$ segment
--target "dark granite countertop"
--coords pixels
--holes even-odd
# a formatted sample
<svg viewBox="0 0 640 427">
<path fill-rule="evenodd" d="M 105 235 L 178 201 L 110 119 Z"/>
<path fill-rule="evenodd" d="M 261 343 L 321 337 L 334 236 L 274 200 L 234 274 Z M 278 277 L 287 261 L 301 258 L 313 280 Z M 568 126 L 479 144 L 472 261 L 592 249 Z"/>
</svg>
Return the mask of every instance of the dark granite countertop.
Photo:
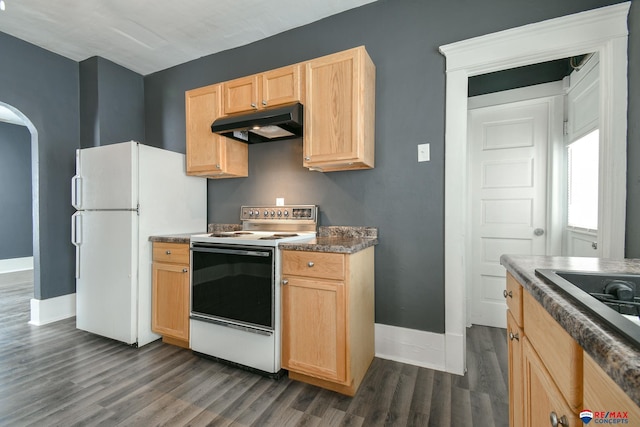
<svg viewBox="0 0 640 427">
<path fill-rule="evenodd" d="M 541 268 L 597 272 L 640 274 L 640 259 L 613 260 L 589 258 L 502 255 L 501 263 L 545 309 L 580 345 L 624 391 L 640 407 L 640 349 L 631 340 L 614 330 L 597 317 L 581 307 L 560 290 L 549 284 L 543 279 L 535 275 L 535 269 Z"/>
<path fill-rule="evenodd" d="M 283 243 L 279 244 L 279 248 L 285 250 L 311 251 L 320 252 L 345 253 L 349 254 L 358 252 L 367 248 L 378 244 L 378 229 L 374 227 L 342 226 L 321 226 L 318 230 L 317 237 L 309 242 L 299 242 Z"/>
<path fill-rule="evenodd" d="M 157 235 L 153 235 L 148 238 L 151 242 L 174 243 L 190 243 L 190 239 L 191 235 L 198 234 L 202 234 L 205 232 L 201 231 L 200 232 L 182 233 L 177 234 Z"/>
</svg>

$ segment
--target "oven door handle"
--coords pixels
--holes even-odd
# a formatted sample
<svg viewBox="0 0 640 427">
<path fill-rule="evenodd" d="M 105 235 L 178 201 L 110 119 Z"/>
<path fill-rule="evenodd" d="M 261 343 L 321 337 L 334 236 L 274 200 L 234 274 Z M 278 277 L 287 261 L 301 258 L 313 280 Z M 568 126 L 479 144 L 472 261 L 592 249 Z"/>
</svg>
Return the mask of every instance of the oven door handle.
<svg viewBox="0 0 640 427">
<path fill-rule="evenodd" d="M 261 251 L 243 250 L 235 249 L 217 248 L 198 246 L 193 246 L 190 250 L 197 252 L 204 252 L 213 253 L 228 254 L 239 255 L 254 256 L 267 257 L 271 256 L 271 252 L 267 251 Z"/>
</svg>

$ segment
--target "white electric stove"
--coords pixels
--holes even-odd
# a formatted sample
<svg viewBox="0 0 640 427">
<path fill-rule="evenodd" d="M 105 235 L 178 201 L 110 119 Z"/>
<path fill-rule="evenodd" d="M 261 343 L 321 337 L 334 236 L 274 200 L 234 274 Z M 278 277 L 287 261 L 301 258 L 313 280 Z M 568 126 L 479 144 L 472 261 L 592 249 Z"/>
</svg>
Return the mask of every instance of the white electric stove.
<svg viewBox="0 0 640 427">
<path fill-rule="evenodd" d="M 311 241 L 316 236 L 318 209 L 315 205 L 291 205 L 287 206 L 242 206 L 241 211 L 242 230 L 195 235 L 191 236 L 191 347 L 194 352 L 273 376 L 278 376 L 281 370 L 280 356 L 281 334 L 281 292 L 280 251 L 278 247 L 280 243 Z"/>
</svg>

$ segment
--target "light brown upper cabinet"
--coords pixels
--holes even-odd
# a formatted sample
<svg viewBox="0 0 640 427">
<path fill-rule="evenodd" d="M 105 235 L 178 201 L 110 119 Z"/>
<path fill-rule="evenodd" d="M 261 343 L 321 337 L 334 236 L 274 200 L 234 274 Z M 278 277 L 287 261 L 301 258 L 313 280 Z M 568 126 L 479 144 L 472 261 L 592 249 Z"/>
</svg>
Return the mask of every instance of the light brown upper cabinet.
<svg viewBox="0 0 640 427">
<path fill-rule="evenodd" d="M 301 65 L 295 64 L 258 74 L 240 78 L 223 83 L 224 115 L 250 111 L 300 101 L 301 97 Z"/>
<path fill-rule="evenodd" d="M 186 166 L 187 174 L 211 178 L 248 177 L 248 148 L 246 144 L 212 133 L 211 126 L 214 120 L 222 115 L 222 84 L 214 84 L 185 92 L 186 124 Z"/>
<path fill-rule="evenodd" d="M 364 46 L 355 48 L 309 61 L 305 66 L 306 85 L 305 89 L 304 160 L 303 165 L 311 170 L 332 171 L 374 168 L 375 96 L 375 67 Z"/>
</svg>

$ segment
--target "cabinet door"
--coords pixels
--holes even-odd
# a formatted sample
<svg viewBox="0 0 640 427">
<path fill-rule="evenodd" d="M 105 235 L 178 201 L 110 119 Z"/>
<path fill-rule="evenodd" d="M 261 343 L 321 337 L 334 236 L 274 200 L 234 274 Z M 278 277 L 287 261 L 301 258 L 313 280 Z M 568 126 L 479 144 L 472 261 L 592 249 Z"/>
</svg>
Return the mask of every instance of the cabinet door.
<svg viewBox="0 0 640 427">
<path fill-rule="evenodd" d="M 190 295 L 188 265 L 158 263 L 154 263 L 152 269 L 153 273 L 152 284 L 152 330 L 159 334 L 184 341 L 189 341 L 189 299 Z"/>
<path fill-rule="evenodd" d="M 300 73 L 300 65 L 294 65 L 266 72 L 261 75 L 261 90 L 262 94 L 260 102 L 260 107 L 266 108 L 279 105 L 300 101 L 301 86 Z"/>
<path fill-rule="evenodd" d="M 523 367 L 522 340 L 524 336 L 522 331 L 519 327 L 511 311 L 507 311 L 507 327 L 508 349 L 509 394 L 509 418 L 511 427 L 523 426 L 524 417 L 523 396 Z"/>
<path fill-rule="evenodd" d="M 309 61 L 306 65 L 305 75 L 306 83 L 305 97 L 304 166 L 326 171 L 365 168 L 373 167 L 373 142 L 375 107 L 375 69 L 364 48 L 357 48 Z"/>
<path fill-rule="evenodd" d="M 347 379 L 346 326 L 345 288 L 344 283 L 287 277 L 288 283 L 283 285 L 282 301 L 283 319 L 282 348 L 282 362 L 283 368 L 318 378 L 344 383 Z"/>
<path fill-rule="evenodd" d="M 222 85 L 216 84 L 185 92 L 186 130 L 186 163 L 187 174 L 213 178 L 244 177 L 248 176 L 248 149 L 246 144 L 223 137 L 211 132 L 211 125 L 215 119 L 222 115 L 221 110 L 221 101 Z"/>
<path fill-rule="evenodd" d="M 536 427 L 552 425 L 551 420 L 553 416 L 560 421 L 567 420 L 569 426 L 578 426 L 582 424 L 579 418 L 571 409 L 564 399 L 556 384 L 539 357 L 526 337 L 523 340 L 524 402 L 525 427 Z M 555 425 L 568 425 L 559 423 Z"/>
<path fill-rule="evenodd" d="M 223 83 L 224 115 L 255 110 L 259 108 L 258 104 L 259 94 L 259 75 L 254 75 L 240 78 Z"/>
<path fill-rule="evenodd" d="M 608 417 L 603 417 L 602 412 L 612 411 L 617 412 L 623 412 L 618 417 L 628 420 L 628 425 L 640 425 L 640 408 L 604 371 L 585 351 L 584 356 L 584 397 L 583 408 L 587 408 L 594 412 L 601 412 L 598 414 L 594 414 L 596 418 L 606 419 L 614 418 L 618 415 L 608 414 Z"/>
</svg>

